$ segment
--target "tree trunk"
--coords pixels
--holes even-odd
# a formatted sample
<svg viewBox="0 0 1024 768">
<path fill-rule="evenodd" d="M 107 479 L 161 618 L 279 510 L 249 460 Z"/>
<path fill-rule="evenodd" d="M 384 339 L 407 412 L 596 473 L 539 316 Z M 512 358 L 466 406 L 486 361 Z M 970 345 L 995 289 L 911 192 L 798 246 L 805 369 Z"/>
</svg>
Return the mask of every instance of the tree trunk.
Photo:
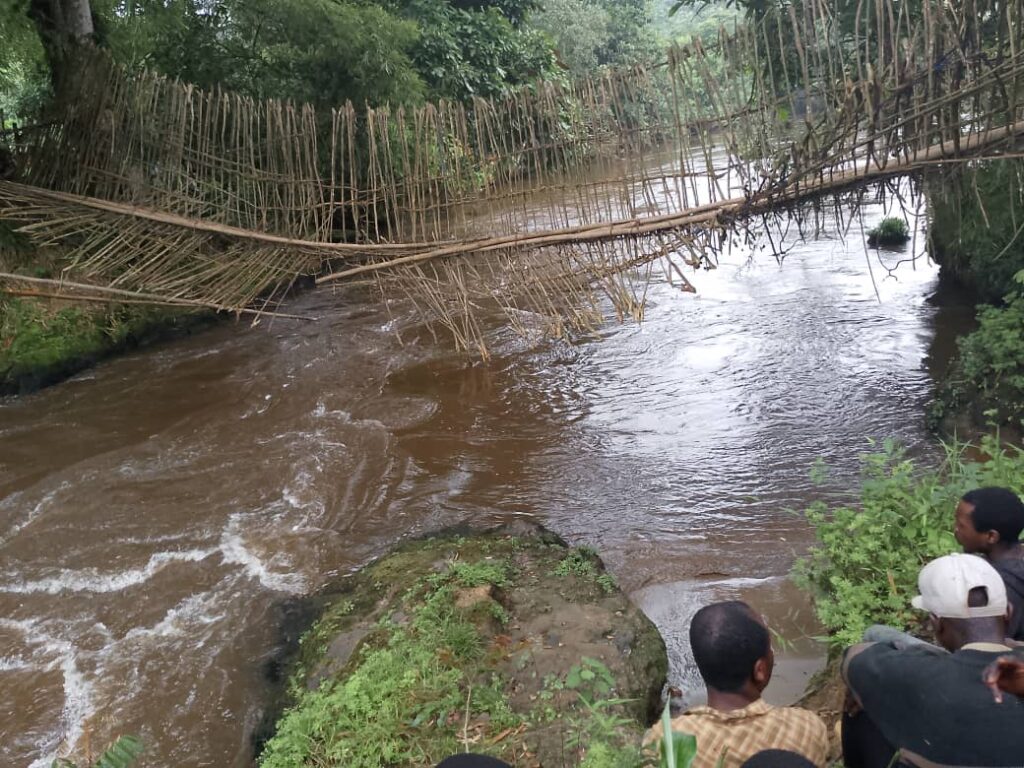
<svg viewBox="0 0 1024 768">
<path fill-rule="evenodd" d="M 35 25 L 43 45 L 55 89 L 59 91 L 65 76 L 71 55 L 77 46 L 87 43 L 93 38 L 94 28 L 89 0 L 29 0 L 28 15 Z"/>
<path fill-rule="evenodd" d="M 63 0 L 64 14 L 69 34 L 73 41 L 80 44 L 92 39 L 94 32 L 94 28 L 90 4 L 90 0 Z"/>
</svg>

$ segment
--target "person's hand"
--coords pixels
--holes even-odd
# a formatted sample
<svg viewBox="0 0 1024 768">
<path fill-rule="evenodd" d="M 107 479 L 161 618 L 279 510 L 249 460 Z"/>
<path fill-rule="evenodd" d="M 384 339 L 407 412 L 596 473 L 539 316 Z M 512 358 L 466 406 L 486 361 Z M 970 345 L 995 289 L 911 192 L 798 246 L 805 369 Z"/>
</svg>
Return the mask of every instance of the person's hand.
<svg viewBox="0 0 1024 768">
<path fill-rule="evenodd" d="M 1013 656 L 1002 656 L 986 668 L 983 673 L 983 681 L 990 689 L 996 702 L 1002 704 L 1004 692 L 1014 695 L 1024 697 L 1024 659 Z"/>
</svg>

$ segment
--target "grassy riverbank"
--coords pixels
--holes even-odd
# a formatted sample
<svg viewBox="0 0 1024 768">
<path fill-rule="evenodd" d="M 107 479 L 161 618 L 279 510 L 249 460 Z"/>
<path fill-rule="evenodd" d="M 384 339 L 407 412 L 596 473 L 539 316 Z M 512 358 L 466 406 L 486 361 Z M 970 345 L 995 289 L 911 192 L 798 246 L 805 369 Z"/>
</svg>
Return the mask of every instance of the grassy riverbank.
<svg viewBox="0 0 1024 768">
<path fill-rule="evenodd" d="M 104 304 L 73 302 L 42 296 L 0 296 L 0 395 L 26 393 L 60 381 L 111 355 L 160 340 L 181 335 L 212 322 L 211 313 L 132 304 Z M 60 276 L 61 253 L 36 250 L 9 229 L 0 227 L 0 270 L 35 277 Z"/>
<path fill-rule="evenodd" d="M 161 308 L 120 305 L 81 305 L 67 302 L 22 298 L 0 299 L 0 394 L 24 394 L 63 380 L 107 357 L 125 350 L 184 334 L 209 322 L 210 316 L 199 313 L 182 313 Z"/>
<path fill-rule="evenodd" d="M 639 768 L 643 761 L 637 748 L 644 728 L 656 713 L 667 669 L 665 646 L 656 628 L 618 589 L 593 551 L 567 548 L 556 536 L 525 526 L 526 530 L 460 537 L 447 535 L 408 544 L 347 580 L 329 600 L 320 619 L 302 639 L 300 656 L 289 686 L 289 706 L 259 759 L 260 768 L 432 766 L 444 757 L 468 750 L 495 755 L 516 764 L 594 768 Z"/>
<path fill-rule="evenodd" d="M 797 568 L 798 581 L 813 594 L 819 618 L 827 630 L 830 647 L 834 653 L 860 640 L 864 630 L 875 622 L 910 630 L 920 629 L 921 614 L 910 607 L 910 599 L 917 594 L 917 576 L 921 567 L 931 559 L 960 550 L 952 534 L 954 509 L 959 498 L 970 488 L 994 485 L 1024 492 L 1024 450 L 1001 446 L 995 437 L 984 438 L 980 453 L 960 447 L 948 447 L 945 461 L 938 468 L 920 467 L 891 442 L 879 447 L 883 450 L 864 456 L 864 473 L 858 504 L 816 504 L 806 512 L 816 530 L 817 542 Z"/>
</svg>

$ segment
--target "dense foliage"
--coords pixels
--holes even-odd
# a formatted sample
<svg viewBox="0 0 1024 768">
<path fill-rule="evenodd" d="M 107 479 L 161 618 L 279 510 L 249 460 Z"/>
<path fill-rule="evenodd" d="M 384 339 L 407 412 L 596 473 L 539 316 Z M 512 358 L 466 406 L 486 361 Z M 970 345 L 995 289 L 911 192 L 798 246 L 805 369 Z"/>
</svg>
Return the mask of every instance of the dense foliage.
<svg viewBox="0 0 1024 768">
<path fill-rule="evenodd" d="M 918 628 L 924 617 L 909 604 L 916 592 L 919 569 L 929 560 L 958 550 L 952 531 L 956 501 L 970 488 L 997 484 L 1024 493 L 1024 452 L 1016 448 L 1001 448 L 996 438 L 985 438 L 981 451 L 992 458 L 982 461 L 967 460 L 961 448 L 949 447 L 945 463 L 935 471 L 921 468 L 892 442 L 885 442 L 881 452 L 865 456 L 863 480 L 859 504 L 830 507 L 825 501 L 813 505 L 806 513 L 816 531 L 817 543 L 797 567 L 798 579 L 814 593 L 818 617 L 829 632 L 829 643 L 837 650 L 860 640 L 866 627 L 876 623 L 909 629 Z"/>
<path fill-rule="evenodd" d="M 584 76 L 604 68 L 651 64 L 663 60 L 667 43 L 699 36 L 709 40 L 739 15 L 721 3 L 708 3 L 668 16 L 672 0 L 127 0 L 91 0 L 97 41 L 130 69 L 147 68 L 206 87 L 217 85 L 254 97 L 282 97 L 331 107 L 350 99 L 356 104 L 415 103 L 427 98 L 461 99 L 498 95 L 536 80 Z M 39 107 L 50 77 L 42 44 L 28 13 L 28 0 L 14 0 L 0 9 L 0 107 L 9 115 L 31 115 Z"/>
<path fill-rule="evenodd" d="M 1007 160 L 989 164 L 953 183 L 929 190 L 931 209 L 929 236 L 933 254 L 945 273 L 974 290 L 985 305 L 978 309 L 979 329 L 959 340 L 959 354 L 939 387 L 929 415 L 932 426 L 949 432 L 952 422 L 963 416 L 972 425 L 993 423 L 1018 429 L 1024 426 L 1024 292 L 1020 282 L 1024 272 L 1024 162 Z"/>
<path fill-rule="evenodd" d="M 547 37 L 524 22 L 537 4 L 530 0 L 175 0 L 92 0 L 97 42 L 108 48 L 119 62 L 133 69 L 148 68 L 207 87 L 217 85 L 254 97 L 279 97 L 332 106 L 350 99 L 357 104 L 412 103 L 430 96 L 462 99 L 474 95 L 494 95 L 512 87 L 556 74 L 554 51 Z M 0 12 L 0 30 L 6 45 L 0 51 L 0 88 L 7 111 L 30 112 L 32 98 L 48 80 L 43 49 L 27 13 L 27 0 L 20 0 Z"/>
<path fill-rule="evenodd" d="M 987 423 L 1024 430 L 1024 296 L 1016 292 L 1007 297 L 1006 305 L 980 307 L 978 314 L 979 328 L 958 340 L 959 354 L 941 386 L 929 417 L 940 427 L 945 415 L 962 413 L 970 417 L 975 424 Z"/>
<path fill-rule="evenodd" d="M 26 3 L 20 0 L 10 3 L 0 3 L 0 40 L 3 44 L 0 48 L 0 109 L 9 121 L 21 115 L 29 114 L 37 110 L 41 104 L 45 93 L 46 73 L 42 45 L 26 14 Z"/>
<path fill-rule="evenodd" d="M 1013 277 L 1024 268 L 1024 162 L 1001 160 L 964 175 L 958 182 L 944 180 L 941 188 L 930 188 L 931 213 L 929 233 L 935 256 L 941 265 L 960 280 L 975 289 L 984 302 L 1001 302 L 1013 286 Z"/>
<path fill-rule="evenodd" d="M 555 56 L 548 39 L 542 33 L 521 24 L 534 3 L 515 3 L 508 1 L 474 9 L 432 0 L 405 0 L 400 4 L 402 14 L 416 22 L 421 33 L 412 53 L 418 73 L 429 87 L 431 96 L 462 100 L 474 96 L 490 97 L 503 94 L 514 88 L 553 75 L 555 71 Z"/>
</svg>

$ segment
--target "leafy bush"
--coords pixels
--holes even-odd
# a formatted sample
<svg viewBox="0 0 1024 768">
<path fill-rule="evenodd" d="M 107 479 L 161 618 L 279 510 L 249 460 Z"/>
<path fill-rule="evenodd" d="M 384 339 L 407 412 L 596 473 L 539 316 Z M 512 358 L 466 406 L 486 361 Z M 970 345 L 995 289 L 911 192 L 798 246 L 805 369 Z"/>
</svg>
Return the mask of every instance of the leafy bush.
<svg viewBox="0 0 1024 768">
<path fill-rule="evenodd" d="M 963 447 L 948 447 L 945 463 L 935 470 L 920 469 L 893 441 L 885 441 L 881 452 L 865 455 L 860 505 L 830 508 L 824 501 L 815 504 L 805 513 L 816 530 L 817 543 L 796 567 L 797 580 L 814 595 L 818 617 L 828 631 L 830 644 L 836 650 L 859 641 L 865 629 L 875 622 L 912 630 L 923 617 L 910 606 L 910 600 L 917 592 L 917 573 L 927 561 L 958 550 L 952 531 L 956 501 L 970 488 L 995 484 L 1024 492 L 1024 451 L 1018 448 L 1001 448 L 995 437 L 982 440 L 981 450 L 991 458 L 978 462 L 965 460 Z"/>
<path fill-rule="evenodd" d="M 886 217 L 879 224 L 868 231 L 868 241 L 871 246 L 886 245 L 897 245 L 905 243 L 910 237 L 907 223 L 904 219 L 897 217 Z"/>
<path fill-rule="evenodd" d="M 945 177 L 940 186 L 929 189 L 930 217 L 929 236 L 934 257 L 947 270 L 963 282 L 975 289 L 984 302 L 1000 302 L 1013 285 L 1013 276 L 1024 269 L 1024 238 L 1020 229 L 1024 213 L 1024 161 L 1001 160 L 978 169 L 976 176 L 966 173 L 958 182 Z"/>
</svg>

